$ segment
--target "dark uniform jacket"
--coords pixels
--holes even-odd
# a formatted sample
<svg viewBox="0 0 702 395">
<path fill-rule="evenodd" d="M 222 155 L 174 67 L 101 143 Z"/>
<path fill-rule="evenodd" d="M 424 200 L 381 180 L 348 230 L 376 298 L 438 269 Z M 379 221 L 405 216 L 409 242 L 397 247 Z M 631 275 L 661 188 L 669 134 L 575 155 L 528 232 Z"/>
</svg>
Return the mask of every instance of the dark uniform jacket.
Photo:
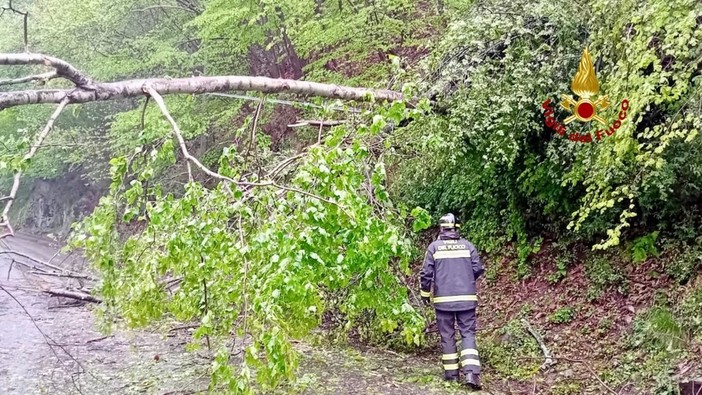
<svg viewBox="0 0 702 395">
<path fill-rule="evenodd" d="M 431 297 L 431 286 L 433 281 L 433 302 L 435 309 L 445 311 L 462 311 L 477 308 L 476 281 L 484 271 L 476 249 L 473 244 L 461 238 L 455 230 L 445 230 L 440 233 L 439 239 L 430 244 L 426 253 L 420 279 L 421 295 L 425 297 Z"/>
</svg>

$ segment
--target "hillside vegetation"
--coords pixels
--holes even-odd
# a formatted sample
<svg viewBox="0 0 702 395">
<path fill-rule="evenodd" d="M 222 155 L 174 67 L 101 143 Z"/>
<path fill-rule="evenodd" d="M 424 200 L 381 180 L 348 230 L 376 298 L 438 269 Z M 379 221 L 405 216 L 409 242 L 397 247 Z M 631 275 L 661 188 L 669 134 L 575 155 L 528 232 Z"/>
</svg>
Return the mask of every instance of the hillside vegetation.
<svg viewBox="0 0 702 395">
<path fill-rule="evenodd" d="M 463 232 L 485 257 L 487 272 L 481 284 L 480 345 L 489 387 L 522 393 L 569 394 L 595 393 L 674 394 L 679 379 L 702 374 L 702 227 L 702 3 L 694 0 L 559 1 L 269 0 L 15 0 L 0 18 L 0 52 L 38 52 L 64 59 L 97 81 L 247 74 L 400 91 L 404 100 L 352 102 L 282 94 L 240 93 L 165 96 L 165 104 L 187 142 L 188 152 L 212 172 L 191 166 L 173 135 L 173 127 L 154 99 L 140 98 L 70 105 L 31 161 L 22 159 L 56 107 L 49 104 L 0 109 L 0 198 L 10 190 L 15 171 L 26 170 L 10 218 L 28 229 L 65 235 L 74 219 L 69 245 L 82 249 L 101 279 L 97 293 L 104 299 L 98 310 L 103 325 L 145 326 L 166 318 L 197 323 L 192 346 L 213 349 L 210 389 L 217 393 L 263 393 L 295 381 L 299 358 L 292 342 L 322 333 L 335 341 L 380 345 L 412 354 L 438 352 L 432 312 L 420 307 L 416 276 L 425 245 L 434 235 L 434 220 L 447 211 L 459 215 Z M 558 104 L 564 95 L 578 96 L 570 86 L 588 49 L 602 95 L 611 103 L 597 112 L 607 123 L 573 121 L 563 137 L 546 123 L 548 99 L 559 123 L 571 114 Z M 538 329 L 561 362 L 548 372 L 539 372 L 543 357 L 538 344 L 522 324 L 523 318 Z M 1 66 L 0 81 L 45 72 L 41 66 Z M 24 83 L 21 89 L 70 87 L 59 78 Z M 242 355 L 231 355 L 232 340 L 247 345 Z M 569 134 L 590 135 L 592 142 L 570 141 Z M 22 16 L 14 11 L 29 12 L 26 44 Z M 0 94 L 20 87 L 0 82 Z M 615 132 L 605 133 L 614 120 L 622 120 Z"/>
</svg>

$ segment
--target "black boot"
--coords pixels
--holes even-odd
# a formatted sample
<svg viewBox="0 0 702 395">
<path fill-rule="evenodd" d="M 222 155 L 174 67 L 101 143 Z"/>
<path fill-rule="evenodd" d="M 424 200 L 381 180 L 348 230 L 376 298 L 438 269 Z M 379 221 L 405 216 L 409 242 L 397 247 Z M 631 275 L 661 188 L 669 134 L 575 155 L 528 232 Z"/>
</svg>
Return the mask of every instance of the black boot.
<svg viewBox="0 0 702 395">
<path fill-rule="evenodd" d="M 480 390 L 481 388 L 479 380 L 479 374 L 470 372 L 467 372 L 465 378 L 465 382 L 468 387 L 474 390 Z"/>
</svg>

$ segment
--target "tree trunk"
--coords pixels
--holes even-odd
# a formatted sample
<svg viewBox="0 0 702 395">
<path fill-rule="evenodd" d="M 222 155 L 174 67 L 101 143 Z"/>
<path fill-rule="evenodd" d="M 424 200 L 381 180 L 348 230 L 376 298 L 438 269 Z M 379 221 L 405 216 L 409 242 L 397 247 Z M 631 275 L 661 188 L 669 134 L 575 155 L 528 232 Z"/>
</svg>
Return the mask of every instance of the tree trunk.
<svg viewBox="0 0 702 395">
<path fill-rule="evenodd" d="M 314 96 L 350 100 L 368 100 L 367 95 L 372 95 L 378 100 L 402 100 L 402 94 L 396 91 L 361 88 L 356 88 L 296 80 L 276 79 L 264 77 L 234 76 L 222 76 L 218 77 L 197 77 L 173 79 L 149 79 L 131 80 L 109 83 L 95 83 L 85 88 L 17 91 L 0 93 L 0 109 L 21 105 L 38 104 L 57 104 L 67 97 L 70 104 L 92 102 L 144 96 L 144 86 L 151 86 L 159 93 L 163 95 L 172 94 L 199 94 L 232 91 L 256 91 L 266 93 L 289 93 L 308 96 Z"/>
</svg>

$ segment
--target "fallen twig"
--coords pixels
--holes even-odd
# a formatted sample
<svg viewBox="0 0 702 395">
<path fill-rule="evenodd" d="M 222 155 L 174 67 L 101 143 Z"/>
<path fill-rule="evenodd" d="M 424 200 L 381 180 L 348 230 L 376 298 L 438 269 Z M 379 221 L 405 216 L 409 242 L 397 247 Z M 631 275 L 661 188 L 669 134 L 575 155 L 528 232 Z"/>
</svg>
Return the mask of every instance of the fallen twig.
<svg viewBox="0 0 702 395">
<path fill-rule="evenodd" d="M 78 301 L 74 303 L 65 304 L 61 304 L 54 306 L 50 306 L 49 305 L 48 310 L 61 309 L 67 308 L 80 307 L 84 306 L 86 302 Z"/>
<path fill-rule="evenodd" d="M 37 263 L 55 270 L 62 273 L 66 275 L 74 276 L 76 278 L 84 278 L 90 280 L 95 280 L 95 279 L 87 275 L 66 270 L 58 266 L 54 265 L 32 256 L 24 253 L 19 252 L 14 250 L 9 249 L 7 250 L 0 251 L 0 255 L 6 254 L 10 254 L 25 258 Z M 36 270 L 42 270 L 32 266 L 28 265 L 18 261 L 16 262 Z"/>
<path fill-rule="evenodd" d="M 102 303 L 102 300 L 92 295 L 82 292 L 73 291 L 69 290 L 53 289 L 43 289 L 42 292 L 48 294 L 52 296 L 64 297 L 98 304 Z"/>
<path fill-rule="evenodd" d="M 188 324 L 174 327 L 168 330 L 170 331 L 167 332 L 173 332 L 181 330 L 189 329 L 193 329 L 197 328 L 202 324 L 196 323 L 192 324 Z"/>
<path fill-rule="evenodd" d="M 62 273 L 45 272 L 39 271 L 30 271 L 29 273 L 31 274 L 56 277 L 69 278 L 89 280 L 95 280 L 95 279 L 87 275 L 78 274 Z"/>
<path fill-rule="evenodd" d="M 113 337 L 113 335 L 106 335 L 108 336 L 104 336 L 86 341 L 86 345 L 87 344 L 98 342 L 106 339 L 109 338 Z"/>
<path fill-rule="evenodd" d="M 13 258 L 12 260 L 9 267 L 7 274 L 7 279 L 9 282 L 11 273 L 14 263 L 16 262 Z"/>
<path fill-rule="evenodd" d="M 539 333 L 534 330 L 530 324 L 525 318 L 521 320 L 527 330 L 535 339 L 539 345 L 544 355 L 545 359 L 544 363 L 540 367 L 541 370 L 546 370 L 557 363 L 556 362 L 551 353 L 546 346 L 542 338 Z"/>
</svg>

